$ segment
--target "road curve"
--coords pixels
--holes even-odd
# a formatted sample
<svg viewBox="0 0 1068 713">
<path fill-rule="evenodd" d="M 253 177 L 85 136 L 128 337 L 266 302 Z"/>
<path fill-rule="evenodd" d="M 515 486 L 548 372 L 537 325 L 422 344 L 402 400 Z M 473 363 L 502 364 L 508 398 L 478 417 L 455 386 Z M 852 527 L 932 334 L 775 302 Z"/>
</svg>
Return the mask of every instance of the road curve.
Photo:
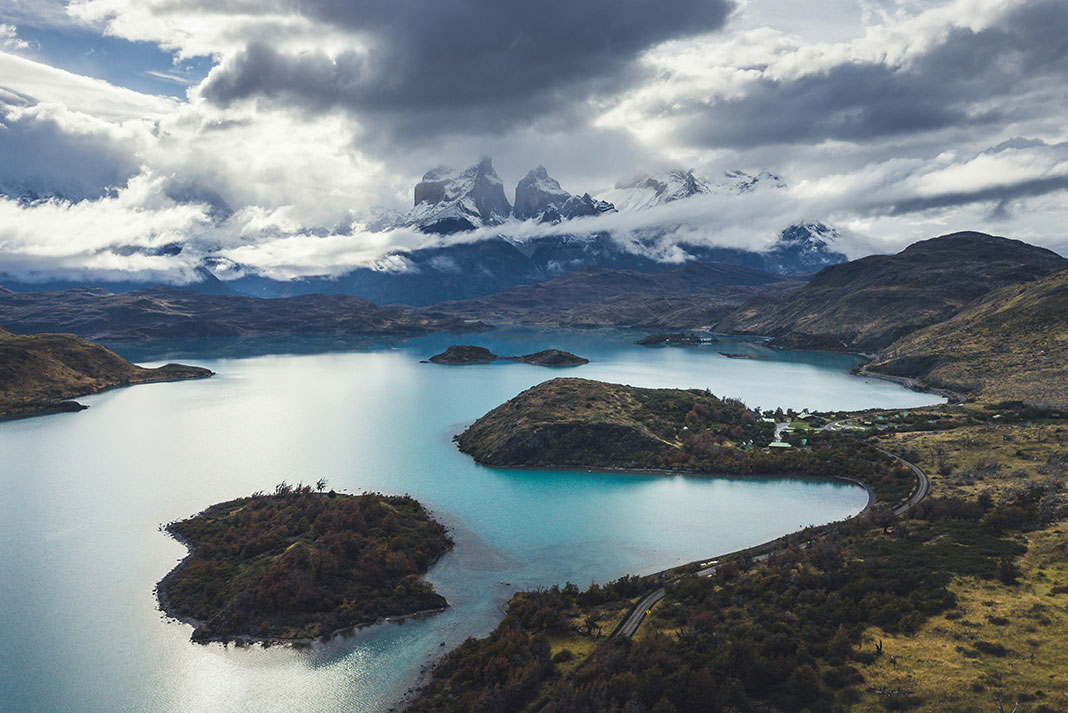
<svg viewBox="0 0 1068 713">
<path fill-rule="evenodd" d="M 631 638 L 654 606 L 666 596 L 666 589 L 662 587 L 648 594 L 639 601 L 609 637 L 622 636 Z M 930 479 L 918 466 L 886 450 L 876 447 L 882 453 L 900 462 L 916 475 L 918 485 L 908 499 L 891 510 L 893 515 L 898 516 L 905 514 L 928 496 L 930 491 Z M 693 576 L 712 576 L 718 571 L 720 564 L 716 562 L 697 571 Z M 752 558 L 756 561 L 767 560 L 772 552 L 766 552 Z"/>
<path fill-rule="evenodd" d="M 653 606 L 661 600 L 666 594 L 665 588 L 660 588 L 647 595 L 637 603 L 630 613 L 617 628 L 613 633 L 612 636 L 622 635 L 628 638 L 632 637 L 635 632 Z"/>
<path fill-rule="evenodd" d="M 930 489 L 930 479 L 918 466 L 908 461 L 903 458 L 881 448 L 875 447 L 878 451 L 890 457 L 899 462 L 909 469 L 916 475 L 917 481 L 917 485 L 911 496 L 904 502 L 892 509 L 892 513 L 897 517 L 906 513 L 925 499 L 929 495 Z"/>
</svg>

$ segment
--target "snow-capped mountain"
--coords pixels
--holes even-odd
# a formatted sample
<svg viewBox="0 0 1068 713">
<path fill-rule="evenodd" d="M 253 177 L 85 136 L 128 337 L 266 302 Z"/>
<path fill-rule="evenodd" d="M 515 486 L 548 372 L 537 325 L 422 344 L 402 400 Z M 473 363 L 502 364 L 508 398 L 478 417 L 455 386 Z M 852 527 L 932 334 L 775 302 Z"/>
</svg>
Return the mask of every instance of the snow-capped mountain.
<svg viewBox="0 0 1068 713">
<path fill-rule="evenodd" d="M 75 203 L 83 200 L 99 198 L 105 196 L 114 195 L 114 188 L 90 188 L 76 179 L 61 180 L 32 178 L 7 181 L 0 181 L 0 196 L 5 196 L 25 206 L 30 206 L 40 202 L 54 200 Z"/>
<path fill-rule="evenodd" d="M 556 179 L 549 176 L 544 166 L 539 165 L 518 182 L 515 191 L 515 204 L 513 210 L 513 215 L 520 220 L 539 219 L 550 209 L 557 211 L 573 196 L 564 190 Z"/>
<path fill-rule="evenodd" d="M 815 272 L 830 265 L 845 262 L 848 258 L 833 247 L 840 237 L 839 231 L 818 221 L 793 225 L 783 230 L 777 242 L 765 253 L 765 263 L 762 269 L 779 274 Z"/>
<path fill-rule="evenodd" d="M 561 187 L 558 181 L 550 176 L 544 167 L 539 165 L 518 182 L 516 189 L 513 216 L 517 219 L 556 223 L 578 217 L 591 216 L 613 211 L 615 207 L 610 203 L 595 199 L 588 193 L 578 196 L 572 195 Z"/>
<path fill-rule="evenodd" d="M 698 176 L 691 170 L 674 170 L 654 175 L 642 175 L 617 183 L 613 190 L 605 192 L 601 197 L 621 211 L 641 210 L 702 194 L 738 195 L 764 187 L 782 189 L 787 186 L 780 177 L 764 170 L 755 175 L 739 171 L 727 171 L 715 179 Z"/>
<path fill-rule="evenodd" d="M 415 205 L 406 218 L 406 223 L 428 233 L 447 234 L 502 224 L 511 216 L 512 209 L 505 195 L 503 183 L 495 171 L 489 158 L 483 158 L 479 163 L 459 173 L 445 167 L 439 167 L 427 172 L 415 189 Z"/>
</svg>

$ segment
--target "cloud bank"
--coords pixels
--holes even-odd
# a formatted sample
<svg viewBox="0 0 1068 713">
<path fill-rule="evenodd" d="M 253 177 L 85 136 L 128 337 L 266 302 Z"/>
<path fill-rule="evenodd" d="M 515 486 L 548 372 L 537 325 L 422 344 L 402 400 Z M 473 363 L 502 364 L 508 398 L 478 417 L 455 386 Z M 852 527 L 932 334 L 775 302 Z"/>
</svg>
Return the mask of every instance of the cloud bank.
<svg viewBox="0 0 1068 713">
<path fill-rule="evenodd" d="M 434 164 L 467 165 L 483 154 L 492 155 L 509 191 L 527 170 L 541 163 L 571 192 L 596 194 L 636 171 L 680 166 L 711 174 L 730 168 L 774 171 L 790 184 L 782 194 L 694 199 L 642 213 L 607 215 L 583 224 L 628 244 L 670 225 L 653 248 L 670 260 L 678 241 L 760 248 L 793 221 L 821 220 L 841 228 L 847 255 L 896 250 L 914 240 L 964 228 L 1016 236 L 1064 252 L 1068 188 L 1068 49 L 1060 29 L 1068 25 L 1068 5 L 1058 0 L 887 0 L 830 3 L 820 24 L 777 13 L 773 0 L 649 0 L 531 3 L 452 0 L 435 3 L 316 0 L 214 3 L 192 0 L 75 0 L 41 5 L 40 24 L 62 22 L 134 42 L 152 42 L 182 59 L 207 56 L 214 66 L 182 101 L 142 93 L 50 66 L 21 37 L 19 23 L 35 22 L 26 7 L 0 18 L 0 190 L 0 273 L 36 280 L 95 274 L 181 283 L 210 257 L 223 277 L 253 272 L 279 278 L 340 272 L 359 265 L 404 269 L 391 252 L 437 240 L 408 230 L 370 232 L 373 206 L 406 209 L 417 177 Z M 516 240 L 559 230 L 558 226 L 510 226 Z M 492 231 L 452 239 L 479 239 Z"/>
</svg>

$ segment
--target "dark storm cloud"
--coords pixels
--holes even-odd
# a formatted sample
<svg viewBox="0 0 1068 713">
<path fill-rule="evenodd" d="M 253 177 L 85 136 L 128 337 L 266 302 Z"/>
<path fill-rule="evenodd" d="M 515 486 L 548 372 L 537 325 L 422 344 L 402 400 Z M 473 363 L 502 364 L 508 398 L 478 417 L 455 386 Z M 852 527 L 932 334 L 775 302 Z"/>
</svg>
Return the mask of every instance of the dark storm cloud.
<svg viewBox="0 0 1068 713">
<path fill-rule="evenodd" d="M 994 186 L 978 190 L 943 193 L 935 196 L 920 196 L 896 202 L 888 206 L 887 215 L 901 215 L 933 209 L 953 207 L 975 203 L 996 202 L 996 212 L 1003 213 L 1011 202 L 1043 195 L 1054 192 L 1068 190 L 1068 175 L 1029 179 L 1013 184 Z"/>
<path fill-rule="evenodd" d="M 710 146 L 749 147 L 774 144 L 818 143 L 827 140 L 842 140 L 860 143 L 952 127 L 1003 124 L 1045 112 L 1028 102 L 1015 100 L 1042 89 L 1063 95 L 1063 84 L 1068 75 L 1068 44 L 1063 28 L 1068 27 L 1068 4 L 1062 0 L 1041 0 L 1013 10 L 996 26 L 977 32 L 958 28 L 904 68 L 866 61 L 843 64 L 822 73 L 784 81 L 762 81 L 742 99 L 704 106 L 692 106 L 679 138 L 682 142 Z"/>
<path fill-rule="evenodd" d="M 5 117 L 0 113 L 0 189 L 12 195 L 30 197 L 57 194 L 75 201 L 106 195 L 110 189 L 123 186 L 138 169 L 134 147 L 99 128 L 74 130 L 65 127 L 53 117 L 45 115 L 24 114 L 18 117 Z M 0 101 L 0 112 L 6 107 Z"/>
<path fill-rule="evenodd" d="M 252 42 L 214 71 L 201 88 L 202 96 L 221 106 L 246 98 L 265 97 L 295 103 L 312 110 L 341 106 L 363 114 L 388 116 L 391 133 L 497 130 L 528 122 L 565 107 L 577 112 L 584 99 L 599 92 L 620 89 L 633 70 L 633 61 L 643 50 L 667 40 L 707 32 L 723 27 L 734 0 L 587 0 L 577 3 L 572 0 L 438 0 L 431 2 L 412 0 L 298 0 L 296 9 L 310 18 L 358 35 L 368 45 L 332 57 L 323 52 L 285 53 L 264 42 Z"/>
</svg>

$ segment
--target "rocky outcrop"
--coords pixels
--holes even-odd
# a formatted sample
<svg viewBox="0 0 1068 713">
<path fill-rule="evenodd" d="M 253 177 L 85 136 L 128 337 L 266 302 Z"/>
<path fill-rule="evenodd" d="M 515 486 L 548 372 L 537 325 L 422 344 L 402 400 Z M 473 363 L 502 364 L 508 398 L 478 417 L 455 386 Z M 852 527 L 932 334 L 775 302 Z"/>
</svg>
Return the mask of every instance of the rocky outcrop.
<svg viewBox="0 0 1068 713">
<path fill-rule="evenodd" d="M 451 345 L 443 353 L 430 357 L 429 362 L 437 364 L 465 364 L 486 363 L 498 361 L 512 361 L 541 366 L 557 367 L 566 366 L 576 366 L 589 363 L 589 360 L 559 349 L 549 349 L 526 355 L 509 357 L 497 355 L 487 348 L 470 345 Z"/>
</svg>

